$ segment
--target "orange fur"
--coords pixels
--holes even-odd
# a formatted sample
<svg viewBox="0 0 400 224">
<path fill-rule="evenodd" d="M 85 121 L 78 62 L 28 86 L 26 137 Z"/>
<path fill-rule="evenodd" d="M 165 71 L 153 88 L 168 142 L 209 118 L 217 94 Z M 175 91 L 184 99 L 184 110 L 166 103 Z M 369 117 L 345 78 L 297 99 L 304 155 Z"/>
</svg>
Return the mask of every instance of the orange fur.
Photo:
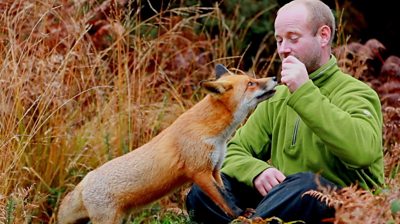
<svg viewBox="0 0 400 224">
<path fill-rule="evenodd" d="M 223 194 L 224 190 L 219 171 L 225 154 L 226 142 L 237 127 L 257 104 L 271 95 L 276 84 L 272 78 L 254 79 L 244 75 L 231 75 L 227 69 L 218 64 L 217 74 L 220 78 L 214 81 L 207 81 L 202 83 L 203 88 L 211 92 L 205 98 L 179 117 L 175 122 L 146 144 L 120 157 L 114 159 L 91 171 L 62 202 L 59 209 L 58 218 L 60 224 L 72 223 L 82 218 L 90 218 L 93 224 L 110 223 L 121 223 L 126 215 L 132 210 L 136 210 L 166 195 L 185 183 L 194 182 L 200 186 L 206 194 L 230 216 L 236 217 L 241 209 L 231 207 L 225 202 Z M 226 74 L 221 76 L 221 68 Z M 266 93 L 270 95 L 260 97 Z"/>
</svg>

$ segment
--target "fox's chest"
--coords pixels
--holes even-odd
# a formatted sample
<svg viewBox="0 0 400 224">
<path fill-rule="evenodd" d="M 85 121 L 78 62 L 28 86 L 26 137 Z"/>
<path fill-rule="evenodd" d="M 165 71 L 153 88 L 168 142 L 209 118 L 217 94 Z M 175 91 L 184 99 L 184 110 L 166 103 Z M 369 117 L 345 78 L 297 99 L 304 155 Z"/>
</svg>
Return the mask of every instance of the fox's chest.
<svg viewBox="0 0 400 224">
<path fill-rule="evenodd" d="M 213 149 L 210 154 L 210 159 L 212 163 L 214 169 L 221 169 L 223 161 L 225 157 L 226 151 L 226 141 L 215 140 L 215 139 L 213 140 L 209 140 L 209 145 L 210 143 L 213 147 Z"/>
</svg>

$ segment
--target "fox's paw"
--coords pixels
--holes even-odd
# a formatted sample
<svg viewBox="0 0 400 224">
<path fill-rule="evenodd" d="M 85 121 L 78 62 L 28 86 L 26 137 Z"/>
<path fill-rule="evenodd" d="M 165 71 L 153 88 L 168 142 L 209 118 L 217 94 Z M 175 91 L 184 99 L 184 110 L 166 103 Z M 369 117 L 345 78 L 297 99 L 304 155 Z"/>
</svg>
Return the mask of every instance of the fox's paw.
<svg viewBox="0 0 400 224">
<path fill-rule="evenodd" d="M 252 222 L 251 220 L 243 216 L 240 216 L 238 217 L 231 222 L 230 224 L 251 224 Z"/>
<path fill-rule="evenodd" d="M 284 224 L 304 224 L 305 222 L 300 220 L 288 222 L 285 222 L 279 218 L 275 217 L 268 218 L 264 219 L 260 217 L 256 217 L 248 218 L 243 216 L 239 216 L 239 217 L 233 220 L 230 224 L 269 224 L 273 223 Z"/>
<path fill-rule="evenodd" d="M 242 212 L 241 216 L 248 218 L 252 217 L 256 212 L 256 210 L 252 208 L 246 208 L 246 210 Z"/>
<path fill-rule="evenodd" d="M 252 219 L 243 216 L 239 216 L 239 217 L 231 222 L 231 224 L 266 224 L 266 223 L 261 217 L 251 218 Z"/>
</svg>

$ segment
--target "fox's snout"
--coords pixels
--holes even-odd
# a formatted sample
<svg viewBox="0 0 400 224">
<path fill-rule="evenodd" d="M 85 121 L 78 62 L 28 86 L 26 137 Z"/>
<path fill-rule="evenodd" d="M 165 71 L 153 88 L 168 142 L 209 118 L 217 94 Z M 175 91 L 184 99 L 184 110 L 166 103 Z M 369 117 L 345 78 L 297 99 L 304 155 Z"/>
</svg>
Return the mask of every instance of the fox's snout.
<svg viewBox="0 0 400 224">
<path fill-rule="evenodd" d="M 259 79 L 261 84 L 261 86 L 260 87 L 264 89 L 271 89 L 276 88 L 274 87 L 278 85 L 278 81 L 276 76 L 274 76 L 272 77 L 263 78 Z"/>
<path fill-rule="evenodd" d="M 268 77 L 270 78 L 265 78 L 261 79 L 262 81 L 261 80 L 262 85 L 260 85 L 260 89 L 258 94 L 257 94 L 256 98 L 258 101 L 259 102 L 266 100 L 273 96 L 275 92 L 275 88 L 278 84 L 277 79 L 276 77 Z"/>
<path fill-rule="evenodd" d="M 269 79 L 270 84 L 271 82 L 270 86 L 271 84 L 272 88 L 276 88 L 274 87 L 278 85 L 278 81 L 276 76 L 271 77 Z"/>
<path fill-rule="evenodd" d="M 276 76 L 272 77 L 271 76 L 271 80 L 272 84 L 270 85 L 274 86 L 271 88 L 275 89 L 275 87 L 279 84 L 278 80 Z"/>
</svg>

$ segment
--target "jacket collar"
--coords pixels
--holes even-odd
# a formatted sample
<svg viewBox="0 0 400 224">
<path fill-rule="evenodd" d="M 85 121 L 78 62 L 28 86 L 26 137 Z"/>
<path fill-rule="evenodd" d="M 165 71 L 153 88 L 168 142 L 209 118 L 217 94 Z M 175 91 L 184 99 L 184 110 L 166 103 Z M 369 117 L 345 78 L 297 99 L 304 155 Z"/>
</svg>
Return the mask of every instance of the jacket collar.
<svg viewBox="0 0 400 224">
<path fill-rule="evenodd" d="M 331 76 L 337 71 L 339 70 L 339 67 L 337 65 L 337 61 L 335 57 L 336 56 L 331 55 L 331 57 L 328 62 L 315 71 L 310 74 L 309 73 L 309 77 L 313 82 L 316 86 L 321 87 L 326 79 L 327 79 Z"/>
</svg>

